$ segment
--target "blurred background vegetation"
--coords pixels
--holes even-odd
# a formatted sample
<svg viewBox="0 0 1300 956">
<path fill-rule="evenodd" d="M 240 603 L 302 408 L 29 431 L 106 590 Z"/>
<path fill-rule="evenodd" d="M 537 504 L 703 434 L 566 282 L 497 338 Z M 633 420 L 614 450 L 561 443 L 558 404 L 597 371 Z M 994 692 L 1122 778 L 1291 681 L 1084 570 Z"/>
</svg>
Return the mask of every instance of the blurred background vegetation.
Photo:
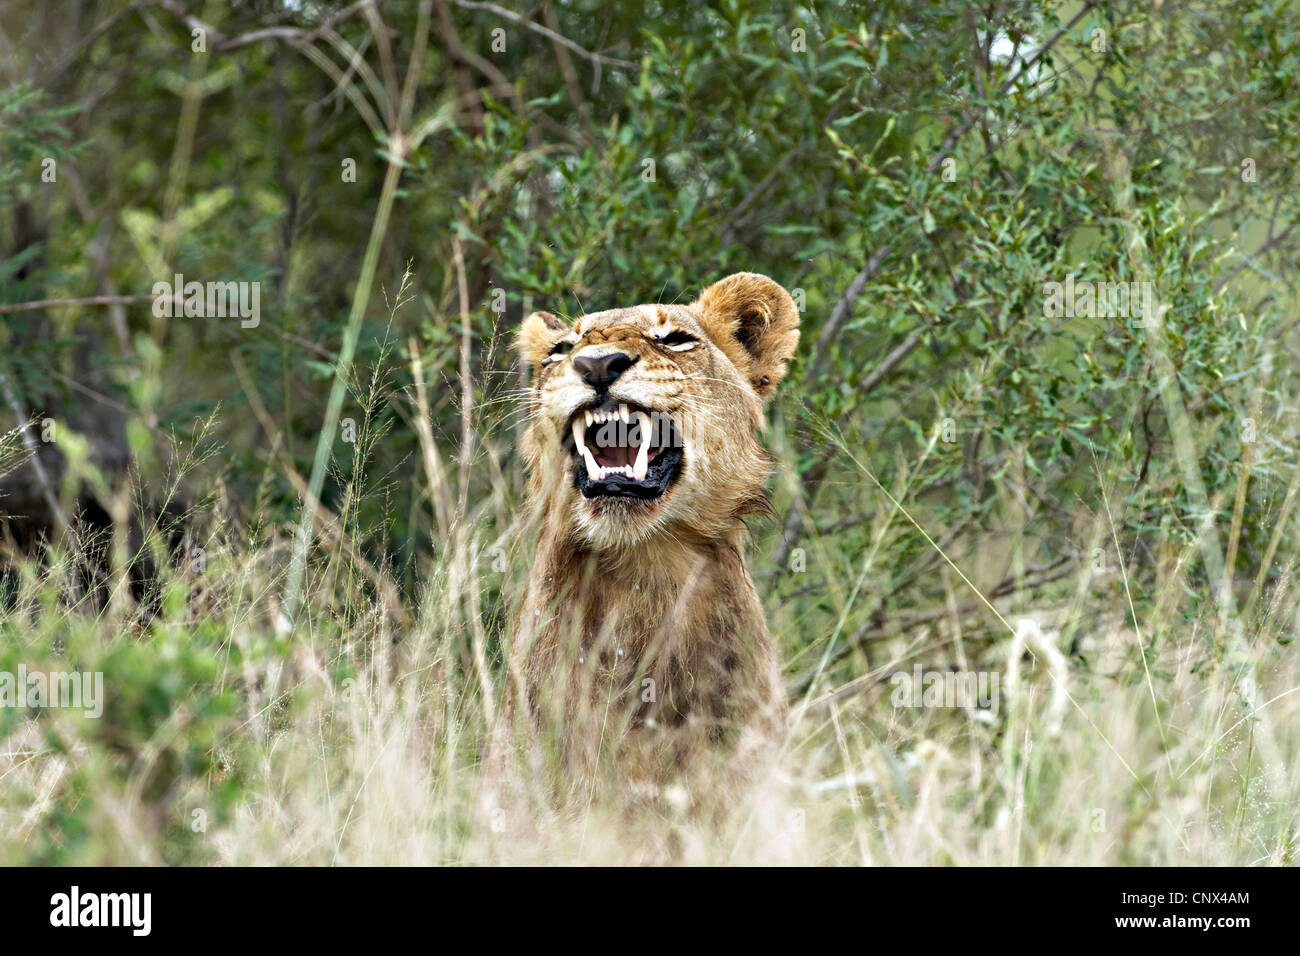
<svg viewBox="0 0 1300 956">
<path fill-rule="evenodd" d="M 103 670 L 106 715 L 0 709 L 0 862 L 441 862 L 479 859 L 468 808 L 528 547 L 518 547 L 523 482 L 514 444 L 527 408 L 509 340 L 522 315 L 685 300 L 733 270 L 764 272 L 795 294 L 805 335 L 766 436 L 782 463 L 772 489 L 777 520 L 754 523 L 751 567 L 786 662 L 807 860 L 1020 863 L 1291 862 L 1297 841 L 1295 506 L 1300 19 L 1292 2 L 601 3 L 594 0 L 311 2 L 307 0 L 8 0 L 0 13 L 0 374 L 8 432 L 0 444 L 4 571 L 0 669 Z M 916 666 L 1000 671 L 1011 696 L 997 714 L 893 707 L 889 679 Z M 149 293 L 179 272 L 189 281 L 260 282 L 260 320 L 156 316 Z M 1151 282 L 1160 321 L 1048 313 L 1045 283 Z M 321 486 L 300 586 L 293 554 L 314 472 Z"/>
</svg>

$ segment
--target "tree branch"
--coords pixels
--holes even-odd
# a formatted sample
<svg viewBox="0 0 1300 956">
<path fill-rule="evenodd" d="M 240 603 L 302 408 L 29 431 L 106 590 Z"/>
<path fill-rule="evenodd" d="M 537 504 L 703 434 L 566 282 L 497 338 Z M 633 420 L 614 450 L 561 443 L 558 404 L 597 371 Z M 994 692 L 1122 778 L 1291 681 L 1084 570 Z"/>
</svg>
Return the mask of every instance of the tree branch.
<svg viewBox="0 0 1300 956">
<path fill-rule="evenodd" d="M 317 27 L 310 29 L 291 27 L 278 27 L 266 28 L 231 37 L 220 32 L 190 12 L 177 0 L 155 0 L 156 4 L 183 21 L 190 30 L 201 30 L 212 38 L 214 50 L 227 52 L 268 39 L 281 39 L 296 43 L 309 43 L 318 38 L 327 30 L 375 4 L 378 0 L 360 0 L 330 17 Z"/>
<path fill-rule="evenodd" d="M 637 63 L 590 52 L 561 34 L 491 2 L 474 2 L 474 0 L 450 0 L 456 5 L 465 9 L 490 12 L 523 26 L 565 47 L 596 65 L 606 65 L 621 69 L 632 70 L 639 69 Z"/>
<path fill-rule="evenodd" d="M 154 301 L 158 297 L 153 295 L 105 295 L 91 297 L 37 300 L 21 303 L 0 305 L 0 314 L 12 313 L 30 310 L 39 310 L 90 305 L 105 305 L 112 306 Z"/>
</svg>

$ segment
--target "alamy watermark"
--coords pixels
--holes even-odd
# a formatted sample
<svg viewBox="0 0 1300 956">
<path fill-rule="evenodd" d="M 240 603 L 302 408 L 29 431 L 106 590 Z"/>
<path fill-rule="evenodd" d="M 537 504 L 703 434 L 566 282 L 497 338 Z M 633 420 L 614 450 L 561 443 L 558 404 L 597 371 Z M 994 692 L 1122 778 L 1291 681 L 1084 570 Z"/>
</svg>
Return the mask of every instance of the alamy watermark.
<svg viewBox="0 0 1300 956">
<path fill-rule="evenodd" d="M 151 930 L 151 893 L 145 892 L 118 893 L 104 892 L 83 892 L 78 885 L 72 885 L 69 892 L 52 894 L 50 901 L 51 909 L 49 921 L 52 927 L 129 928 L 136 937 L 150 936 Z"/>
<path fill-rule="evenodd" d="M 185 282 L 183 274 L 176 273 L 172 282 L 164 280 L 154 283 L 151 291 L 154 296 L 153 313 L 156 317 L 202 317 L 215 318 L 238 317 L 242 328 L 256 328 L 260 323 L 260 282 Z"/>
<path fill-rule="evenodd" d="M 23 709 L 30 707 L 49 708 L 81 708 L 87 718 L 96 719 L 102 716 L 104 701 L 104 681 L 102 672 L 52 672 L 28 671 L 25 665 L 19 664 L 17 673 L 0 671 L 0 707 Z"/>
<path fill-rule="evenodd" d="M 991 717 L 997 717 L 1000 700 L 998 671 L 949 671 L 925 670 L 917 663 L 911 671 L 898 671 L 890 677 L 893 688 L 890 699 L 894 707 L 956 708 L 971 709 L 986 713 Z"/>
<path fill-rule="evenodd" d="M 1076 281 L 1071 273 L 1063 282 L 1050 281 L 1045 283 L 1042 290 L 1044 296 L 1043 315 L 1049 318 L 1073 317 L 1134 319 L 1133 325 L 1139 327 L 1158 324 L 1163 311 L 1156 301 L 1154 283 L 1147 281 L 1121 282 Z"/>
</svg>

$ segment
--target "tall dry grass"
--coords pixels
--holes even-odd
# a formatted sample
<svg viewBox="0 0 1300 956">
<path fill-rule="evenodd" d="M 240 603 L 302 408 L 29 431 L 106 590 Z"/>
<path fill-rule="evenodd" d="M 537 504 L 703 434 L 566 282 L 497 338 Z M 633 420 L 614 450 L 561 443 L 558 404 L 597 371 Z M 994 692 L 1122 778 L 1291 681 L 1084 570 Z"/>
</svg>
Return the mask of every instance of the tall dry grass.
<svg viewBox="0 0 1300 956">
<path fill-rule="evenodd" d="M 289 632 L 277 629 L 294 528 L 224 507 L 215 456 L 181 459 L 215 489 L 210 501 L 188 512 L 184 529 L 204 561 L 178 560 L 161 528 L 144 538 L 158 575 L 143 598 L 132 593 L 126 549 L 132 488 L 113 492 L 102 476 L 86 475 L 113 498 L 120 526 L 110 534 L 97 586 L 85 585 L 86 555 L 55 545 L 40 559 L 13 556 L 0 626 L 8 641 L 4 668 L 101 670 L 106 679 L 106 713 L 96 721 L 71 710 L 5 711 L 0 761 L 1 862 L 311 864 L 636 863 L 669 825 L 653 814 L 631 823 L 620 806 L 594 801 L 560 816 L 495 814 L 483 806 L 483 757 L 505 696 L 512 602 L 529 570 L 531 534 L 510 452 L 516 404 L 485 402 L 465 410 L 470 453 L 449 456 L 431 436 L 428 386 L 443 370 L 423 367 L 417 350 L 408 363 L 353 387 L 367 412 L 350 463 L 335 462 L 342 489 L 337 510 L 318 509 L 316 543 L 305 562 L 300 610 Z M 1230 605 L 1196 589 L 1190 571 L 1202 557 L 1196 544 L 1165 547 L 1154 567 L 1087 565 L 1052 589 L 988 596 L 980 571 L 949 554 L 935 566 L 949 598 L 928 620 L 877 638 L 845 668 L 820 666 L 865 619 L 877 549 L 856 556 L 861 576 L 833 587 L 837 627 L 809 634 L 798 605 L 759 581 L 785 661 L 793 712 L 786 748 L 791 778 L 775 827 L 696 828 L 675 850 L 678 861 L 909 864 L 1287 864 L 1294 861 L 1300 734 L 1300 669 L 1290 648 L 1297 606 L 1288 539 L 1274 537 L 1269 585 Z M 356 503 L 367 491 L 366 461 L 381 435 L 369 426 L 383 403 L 400 409 L 422 445 L 421 496 L 440 545 L 419 562 L 416 590 L 406 593 L 358 523 Z M 916 664 L 999 676 L 997 708 L 898 705 L 893 682 Z M 875 505 L 873 534 L 931 534 L 909 509 L 904 475 L 888 489 L 863 483 L 864 502 Z M 1079 504 L 1079 537 L 1107 541 L 1118 518 L 1101 462 L 1096 501 Z M 1036 545 L 1032 523 L 1022 522 L 988 545 L 1030 565 Z M 281 456 L 267 466 L 308 490 Z M 756 528 L 758 551 L 773 546 L 776 528 Z M 977 614 L 962 608 L 972 596 L 985 603 Z M 1015 512 L 1016 490 L 1007 485 L 1007 514 Z"/>
</svg>

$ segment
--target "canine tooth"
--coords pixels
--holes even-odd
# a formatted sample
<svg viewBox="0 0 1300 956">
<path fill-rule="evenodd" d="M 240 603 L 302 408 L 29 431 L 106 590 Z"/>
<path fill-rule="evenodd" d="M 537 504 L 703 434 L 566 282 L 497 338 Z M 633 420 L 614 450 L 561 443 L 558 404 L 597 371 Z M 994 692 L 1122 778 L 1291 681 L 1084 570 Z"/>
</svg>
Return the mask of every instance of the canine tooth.
<svg viewBox="0 0 1300 956">
<path fill-rule="evenodd" d="M 589 477 L 598 479 L 601 469 L 591 452 L 584 446 L 582 450 Z"/>
<path fill-rule="evenodd" d="M 619 415 L 622 421 L 625 425 L 630 423 L 630 416 L 628 406 L 625 404 L 620 404 L 619 409 Z"/>
<path fill-rule="evenodd" d="M 642 412 L 636 413 L 640 429 L 640 445 L 632 472 L 632 476 L 638 481 L 644 481 L 648 470 L 648 459 L 651 441 L 649 416 Z"/>
<path fill-rule="evenodd" d="M 584 411 L 585 421 L 585 426 L 590 427 L 593 422 L 594 417 L 592 412 L 589 410 Z"/>
</svg>

